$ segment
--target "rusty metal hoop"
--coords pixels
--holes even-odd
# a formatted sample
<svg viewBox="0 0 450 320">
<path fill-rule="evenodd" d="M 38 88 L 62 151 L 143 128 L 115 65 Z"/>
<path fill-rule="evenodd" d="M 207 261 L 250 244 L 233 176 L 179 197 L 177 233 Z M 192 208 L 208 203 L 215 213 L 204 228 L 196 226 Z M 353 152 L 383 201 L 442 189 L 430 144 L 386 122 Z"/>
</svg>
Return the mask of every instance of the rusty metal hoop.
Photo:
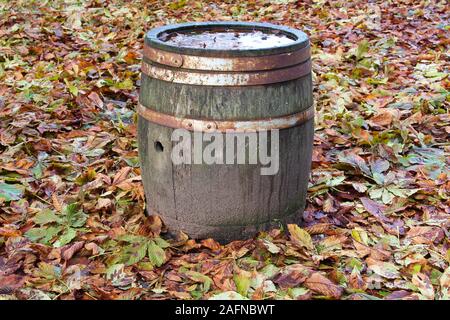
<svg viewBox="0 0 450 320">
<path fill-rule="evenodd" d="M 303 77 L 311 72 L 311 60 L 304 61 L 304 63 L 289 67 L 280 69 L 255 72 L 223 73 L 216 72 L 212 73 L 206 72 L 194 72 L 190 70 L 180 69 L 172 69 L 160 67 L 159 65 L 149 64 L 145 62 L 142 63 L 142 72 L 149 77 L 161 80 L 175 83 L 195 85 L 214 86 L 245 86 L 269 84 L 287 81 Z"/>
<path fill-rule="evenodd" d="M 278 69 L 300 64 L 310 58 L 310 44 L 296 51 L 273 55 L 250 57 L 210 57 L 181 54 L 162 50 L 147 46 L 144 47 L 144 61 L 150 63 L 152 62 L 176 68 L 181 68 L 185 69 L 211 71 L 257 71 Z"/>
<path fill-rule="evenodd" d="M 139 103 L 137 107 L 138 114 L 150 122 L 175 129 L 182 128 L 191 131 L 210 132 L 208 133 L 217 132 L 225 133 L 230 132 L 250 132 L 280 129 L 284 129 L 300 125 L 314 117 L 314 107 L 312 106 L 307 109 L 300 112 L 284 116 L 264 119 L 228 121 L 200 119 L 194 119 L 182 117 L 178 117 L 171 115 L 158 112 L 148 108 Z"/>
</svg>

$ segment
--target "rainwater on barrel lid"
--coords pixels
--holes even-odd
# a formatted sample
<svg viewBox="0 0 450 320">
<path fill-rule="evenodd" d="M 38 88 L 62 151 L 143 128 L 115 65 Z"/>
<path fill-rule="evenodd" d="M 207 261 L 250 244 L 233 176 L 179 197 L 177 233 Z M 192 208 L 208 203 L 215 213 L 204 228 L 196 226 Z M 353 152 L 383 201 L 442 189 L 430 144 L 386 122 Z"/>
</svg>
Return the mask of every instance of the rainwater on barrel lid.
<svg viewBox="0 0 450 320">
<path fill-rule="evenodd" d="M 167 44 L 174 46 L 197 49 L 232 50 L 262 49 L 278 47 L 288 45 L 296 41 L 285 34 L 276 30 L 268 32 L 264 32 L 260 30 L 239 30 L 230 28 L 221 30 L 205 30 L 172 32 L 168 33 L 166 32 L 159 35 L 159 39 Z"/>
</svg>

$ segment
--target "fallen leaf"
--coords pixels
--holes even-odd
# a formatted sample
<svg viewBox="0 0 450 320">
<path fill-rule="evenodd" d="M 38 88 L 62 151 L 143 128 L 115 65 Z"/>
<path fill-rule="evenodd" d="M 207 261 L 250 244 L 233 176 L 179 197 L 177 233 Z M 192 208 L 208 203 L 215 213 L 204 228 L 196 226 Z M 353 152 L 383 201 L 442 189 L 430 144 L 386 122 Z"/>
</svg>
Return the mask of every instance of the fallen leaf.
<svg viewBox="0 0 450 320">
<path fill-rule="evenodd" d="M 216 241 L 213 239 L 209 238 L 201 241 L 201 245 L 205 247 L 210 249 L 211 250 L 216 251 L 221 249 L 221 245 Z"/>
<path fill-rule="evenodd" d="M 309 250 L 313 250 L 315 248 L 310 235 L 309 233 L 298 226 L 299 225 L 293 224 L 288 224 L 288 229 L 290 234 L 290 238 L 293 243 L 300 247 L 304 247 Z"/>
<path fill-rule="evenodd" d="M 422 273 L 418 273 L 420 274 L 414 274 L 412 278 L 412 282 L 418 289 L 423 296 L 430 300 L 434 300 L 435 296 L 435 294 L 434 289 L 428 276 Z"/>
<path fill-rule="evenodd" d="M 309 277 L 311 270 L 300 264 L 294 264 L 284 268 L 274 279 L 273 282 L 279 285 L 282 289 L 288 288 L 292 288 L 297 286 L 305 281 Z"/>
<path fill-rule="evenodd" d="M 112 184 L 115 185 L 117 185 L 126 180 L 129 173 L 131 172 L 132 168 L 130 167 L 123 167 L 118 171 L 114 177 Z"/>
<path fill-rule="evenodd" d="M 386 110 L 382 110 L 376 115 L 371 118 L 370 117 L 370 122 L 378 126 L 388 126 L 392 123 L 393 117 L 392 113 L 390 111 Z"/>
<path fill-rule="evenodd" d="M 389 262 L 387 262 L 375 260 L 371 258 L 367 258 L 366 261 L 368 268 L 375 273 L 385 278 L 390 279 L 395 279 L 399 277 L 400 275 L 399 268 L 395 265 Z"/>
<path fill-rule="evenodd" d="M 418 244 L 431 244 L 436 240 L 444 236 L 443 233 L 440 228 L 436 227 L 426 226 L 414 226 L 410 228 L 411 229 L 407 232 L 406 237 L 411 240 L 412 240 L 413 243 Z"/>
<path fill-rule="evenodd" d="M 78 241 L 71 245 L 67 245 L 61 248 L 61 255 L 66 261 L 71 259 L 75 253 L 79 251 L 82 247 L 83 248 L 85 242 L 83 241 Z"/>
<path fill-rule="evenodd" d="M 343 293 L 343 289 L 318 272 L 311 273 L 311 276 L 304 281 L 304 286 L 312 290 L 313 291 L 326 296 L 331 297 L 335 299 L 339 299 Z"/>
<path fill-rule="evenodd" d="M 364 208 L 378 220 L 381 222 L 386 222 L 390 220 L 384 215 L 384 212 L 385 206 L 378 203 L 368 198 L 364 197 L 360 199 L 364 206 Z"/>
<path fill-rule="evenodd" d="M 111 199 L 105 198 L 99 198 L 97 201 L 96 209 L 98 210 L 106 208 L 109 208 L 112 204 L 112 203 Z"/>
</svg>

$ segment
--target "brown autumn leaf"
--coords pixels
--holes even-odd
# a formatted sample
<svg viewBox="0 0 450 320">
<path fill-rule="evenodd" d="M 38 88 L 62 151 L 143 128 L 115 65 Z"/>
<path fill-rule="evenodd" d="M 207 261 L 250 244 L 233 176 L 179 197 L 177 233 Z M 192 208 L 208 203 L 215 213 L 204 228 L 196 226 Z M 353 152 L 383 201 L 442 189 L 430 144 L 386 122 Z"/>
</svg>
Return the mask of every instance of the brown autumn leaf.
<svg viewBox="0 0 450 320">
<path fill-rule="evenodd" d="M 13 293 L 16 289 L 21 288 L 24 284 L 26 280 L 26 277 L 14 274 L 10 274 L 12 275 L 5 275 L 7 276 L 0 275 L 0 294 L 9 294 Z"/>
<path fill-rule="evenodd" d="M 383 110 L 371 118 L 370 119 L 370 123 L 374 124 L 378 126 L 388 126 L 392 123 L 393 117 L 392 113 L 388 110 Z"/>
<path fill-rule="evenodd" d="M 66 245 L 61 248 L 61 257 L 66 261 L 71 259 L 76 252 L 83 248 L 85 242 L 83 241 L 78 241 L 74 243 L 70 245 L 71 244 Z"/>
<path fill-rule="evenodd" d="M 431 244 L 435 241 L 444 236 L 444 235 L 441 229 L 437 227 L 425 226 L 414 226 L 409 229 L 409 230 L 406 235 L 406 237 L 416 244 Z"/>
<path fill-rule="evenodd" d="M 362 275 L 358 272 L 352 272 L 349 277 L 349 286 L 354 289 L 361 290 L 366 290 L 367 288 L 367 284 L 361 276 Z"/>
<path fill-rule="evenodd" d="M 17 172 L 18 174 L 25 175 L 29 175 L 31 172 L 27 169 L 22 168 L 18 167 L 17 163 L 7 163 L 5 164 L 0 166 L 0 169 L 4 169 L 2 170 Z"/>
<path fill-rule="evenodd" d="M 204 247 L 208 248 L 214 251 L 221 249 L 221 245 L 218 242 L 211 238 L 209 238 L 201 241 L 201 245 Z"/>
<path fill-rule="evenodd" d="M 112 200 L 107 198 L 100 198 L 97 200 L 97 204 L 95 208 L 98 210 L 108 208 L 112 205 Z"/>
<path fill-rule="evenodd" d="M 103 108 L 104 104 L 102 100 L 99 95 L 95 92 L 93 90 L 88 96 L 89 99 L 99 108 Z"/>
<path fill-rule="evenodd" d="M 16 136 L 7 131 L 0 129 L 0 144 L 3 144 L 1 145 L 6 146 L 14 143 L 16 139 Z"/>
<path fill-rule="evenodd" d="M 426 298 L 430 300 L 434 300 L 435 296 L 435 292 L 433 287 L 429 278 L 426 274 L 422 273 L 417 273 L 419 274 L 414 274 L 412 278 L 412 282 L 418 289 L 422 295 Z"/>
<path fill-rule="evenodd" d="M 311 226 L 306 227 L 305 230 L 306 231 L 311 235 L 322 234 L 329 233 L 332 229 L 332 224 L 330 223 L 318 223 Z"/>
<path fill-rule="evenodd" d="M 335 248 L 336 246 L 341 247 L 347 240 L 347 236 L 345 235 L 333 235 L 329 236 L 320 241 L 320 245 L 322 248 L 322 250 L 326 250 L 331 248 Z"/>
<path fill-rule="evenodd" d="M 54 208 L 59 212 L 62 212 L 62 207 L 61 202 L 60 202 L 56 193 L 52 193 L 51 197 Z"/>
<path fill-rule="evenodd" d="M 338 210 L 339 204 L 332 198 L 334 197 L 327 197 L 323 203 L 323 208 L 324 212 L 329 213 L 335 212 Z"/>
<path fill-rule="evenodd" d="M 282 288 L 292 288 L 297 286 L 305 281 L 308 277 L 310 273 L 310 269 L 300 264 L 294 264 L 284 268 L 274 279 L 273 282 L 277 284 Z"/>
<path fill-rule="evenodd" d="M 94 242 L 90 242 L 90 243 L 85 244 L 84 248 L 87 250 L 91 251 L 94 256 L 99 254 L 101 252 L 101 248 L 95 243 Z"/>
<path fill-rule="evenodd" d="M 304 283 L 304 286 L 319 294 L 336 299 L 340 298 L 343 292 L 343 288 L 337 285 L 324 276 L 318 272 L 314 272 L 308 277 Z"/>
<path fill-rule="evenodd" d="M 141 181 L 141 177 L 140 176 L 136 176 L 122 181 L 116 185 L 119 188 L 123 190 L 128 191 L 137 189 L 142 185 L 139 183 L 137 183 L 137 181 Z"/>
<path fill-rule="evenodd" d="M 21 235 L 21 231 L 13 228 L 11 227 L 7 227 L 8 226 L 4 227 L 0 227 L 0 236 L 7 237 L 17 237 Z"/>
<path fill-rule="evenodd" d="M 151 215 L 147 218 L 148 220 L 149 228 L 152 233 L 156 235 L 159 235 L 161 232 L 163 225 L 163 223 L 161 219 L 158 215 Z"/>
<path fill-rule="evenodd" d="M 386 250 L 374 247 L 370 247 L 363 244 L 355 240 L 353 240 L 353 245 L 354 245 L 359 257 L 364 257 L 368 256 L 373 259 L 375 260 L 386 261 L 391 257 L 391 251 Z"/>
<path fill-rule="evenodd" d="M 129 173 L 131 172 L 132 168 L 127 166 L 128 167 L 124 167 L 119 170 L 114 177 L 113 182 L 112 180 L 112 185 L 117 185 L 126 180 Z"/>
</svg>

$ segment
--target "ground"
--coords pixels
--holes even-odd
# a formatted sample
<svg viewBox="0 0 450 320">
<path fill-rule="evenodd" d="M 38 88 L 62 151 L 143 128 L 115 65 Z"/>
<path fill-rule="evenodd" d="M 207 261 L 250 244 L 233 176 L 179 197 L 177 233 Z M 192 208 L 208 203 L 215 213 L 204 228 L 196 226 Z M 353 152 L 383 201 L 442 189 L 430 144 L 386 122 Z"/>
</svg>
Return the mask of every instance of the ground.
<svg viewBox="0 0 450 320">
<path fill-rule="evenodd" d="M 197 299 L 220 298 L 281 299 L 449 299 L 450 295 L 449 104 L 449 9 L 447 1 L 288 1 L 123 1 L 52 1 L 0 0 L 0 298 L 5 299 Z M 194 241 L 182 233 L 169 239 L 160 218 L 146 216 L 136 143 L 136 113 L 144 32 L 155 26 L 179 22 L 208 20 L 264 21 L 296 27 L 305 31 L 311 38 L 316 119 L 312 173 L 303 223 L 261 233 L 252 239 L 221 245 L 212 239 Z"/>
</svg>

